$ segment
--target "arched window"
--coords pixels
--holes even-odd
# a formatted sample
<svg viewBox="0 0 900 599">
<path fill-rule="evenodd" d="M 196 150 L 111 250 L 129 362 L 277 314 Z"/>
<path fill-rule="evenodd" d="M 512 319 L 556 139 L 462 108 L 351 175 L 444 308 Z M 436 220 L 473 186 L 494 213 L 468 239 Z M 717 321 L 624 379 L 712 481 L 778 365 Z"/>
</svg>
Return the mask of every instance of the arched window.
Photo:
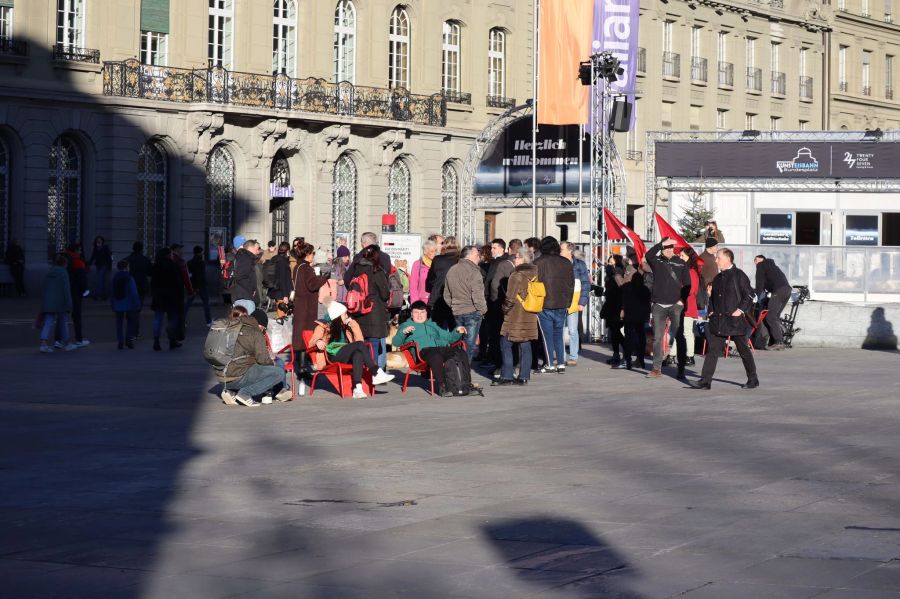
<svg viewBox="0 0 900 599">
<path fill-rule="evenodd" d="M 217 146 L 211 153 L 207 162 L 206 185 L 206 218 L 207 226 L 211 229 L 215 228 L 224 229 L 224 238 L 226 242 L 232 238 L 232 222 L 235 182 L 235 168 L 234 161 L 229 151 L 221 146 Z"/>
<path fill-rule="evenodd" d="M 351 0 L 339 0 L 336 7 L 335 14 L 333 60 L 334 82 L 348 81 L 355 84 L 355 57 L 356 13 L 355 6 Z"/>
<path fill-rule="evenodd" d="M 446 92 L 460 93 L 460 64 L 461 42 L 461 27 L 459 23 L 455 21 L 444 21 L 443 26 L 442 53 L 442 89 Z"/>
<path fill-rule="evenodd" d="M 357 237 L 356 225 L 357 215 L 357 170 L 353 160 L 348 154 L 343 154 L 336 160 L 333 177 L 333 204 L 332 208 L 333 228 L 333 245 L 336 246 L 336 240 L 339 236 L 347 239 L 347 243 L 351 250 L 354 251 Z"/>
<path fill-rule="evenodd" d="M 388 85 L 390 89 L 398 87 L 408 89 L 410 85 L 409 72 L 410 28 L 408 13 L 405 8 L 397 5 L 391 16 L 389 34 L 389 78 Z"/>
<path fill-rule="evenodd" d="M 505 32 L 498 28 L 490 29 L 489 36 L 488 61 L 489 68 L 488 73 L 489 78 L 488 95 L 497 98 L 505 98 Z"/>
<path fill-rule="evenodd" d="M 271 238 L 278 243 L 289 240 L 289 208 L 293 195 L 289 165 L 287 160 L 280 152 L 273 160 L 270 171 L 270 179 L 271 197 L 270 201 L 271 225 Z"/>
<path fill-rule="evenodd" d="M 441 232 L 446 236 L 456 236 L 457 232 L 457 227 L 459 196 L 459 188 L 457 172 L 449 161 L 442 166 L 441 204 Z"/>
<path fill-rule="evenodd" d="M 274 0 L 273 31 L 273 74 L 283 73 L 292 77 L 296 77 L 296 5 L 294 0 Z"/>
<path fill-rule="evenodd" d="M 167 198 L 168 164 L 166 153 L 157 145 L 151 142 L 144 145 L 138 154 L 137 173 L 136 240 L 143 242 L 147 255 L 155 256 L 157 250 L 167 243 Z"/>
<path fill-rule="evenodd" d="M 0 247 L 5 251 L 10 240 L 9 231 L 9 219 L 11 203 L 10 200 L 10 153 L 8 148 L 1 137 L 0 140 Z"/>
<path fill-rule="evenodd" d="M 67 136 L 59 136 L 50 148 L 49 161 L 48 213 L 47 237 L 48 241 L 48 256 L 51 257 L 64 249 L 68 243 L 81 240 L 82 173 L 83 165 L 81 153 L 75 141 Z"/>
<path fill-rule="evenodd" d="M 80 48 L 84 46 L 85 0 L 57 0 L 56 39 L 57 44 L 66 48 Z"/>
<path fill-rule="evenodd" d="M 410 190 L 411 184 L 409 167 L 402 159 L 398 159 L 392 164 L 389 175 L 388 200 L 388 213 L 396 216 L 397 220 L 396 229 L 397 233 L 408 233 L 410 229 Z"/>
</svg>

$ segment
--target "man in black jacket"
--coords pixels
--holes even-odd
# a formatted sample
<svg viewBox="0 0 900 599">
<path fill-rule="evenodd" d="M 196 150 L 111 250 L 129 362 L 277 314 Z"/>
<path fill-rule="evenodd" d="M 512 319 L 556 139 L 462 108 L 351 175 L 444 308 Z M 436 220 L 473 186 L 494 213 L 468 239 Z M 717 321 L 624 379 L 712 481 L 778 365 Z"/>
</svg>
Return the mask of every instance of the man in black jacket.
<svg viewBox="0 0 900 599">
<path fill-rule="evenodd" d="M 259 304 L 256 263 L 261 251 L 258 241 L 252 239 L 247 241 L 235 252 L 234 281 L 231 288 L 231 298 L 233 303 L 239 300 L 251 300 L 255 305 Z"/>
<path fill-rule="evenodd" d="M 733 265 L 734 254 L 728 249 L 720 249 L 716 258 L 720 271 L 713 281 L 709 304 L 709 324 L 707 330 L 708 345 L 700 379 L 688 384 L 695 389 L 710 389 L 717 362 L 729 337 L 734 341 L 743 363 L 748 379 L 742 388 L 751 389 L 759 386 L 754 359 L 746 335 L 749 327 L 745 316 L 753 304 L 753 292 L 749 279 L 745 273 Z"/>
<path fill-rule="evenodd" d="M 681 316 L 684 309 L 684 302 L 690 291 L 690 275 L 686 263 L 675 255 L 676 242 L 664 236 L 661 242 L 649 249 L 645 257 L 653 272 L 653 284 L 651 300 L 651 308 L 654 337 L 653 364 L 652 370 L 647 374 L 647 378 L 655 378 L 661 376 L 661 368 L 664 357 L 663 346 L 667 320 L 669 324 L 668 334 L 669 338 L 678 338 Z M 684 365 L 679 363 L 679 369 L 683 370 Z"/>
<path fill-rule="evenodd" d="M 559 243 L 552 235 L 542 239 L 540 246 L 541 255 L 534 262 L 538 269 L 538 280 L 544 284 L 546 293 L 542 310 L 538 315 L 539 327 L 543 337 L 546 360 L 545 365 L 537 372 L 565 374 L 566 365 L 564 335 L 568 309 L 572 302 L 574 291 L 574 273 L 571 262 L 561 256 L 561 248 Z"/>
<path fill-rule="evenodd" d="M 771 260 L 762 255 L 757 255 L 754 260 L 756 267 L 756 290 L 757 302 L 761 303 L 765 292 L 769 291 L 768 311 L 765 322 L 773 341 L 772 350 L 782 350 L 786 347 L 783 342 L 783 332 L 780 319 L 781 315 L 791 296 L 791 287 L 783 271 Z"/>
</svg>

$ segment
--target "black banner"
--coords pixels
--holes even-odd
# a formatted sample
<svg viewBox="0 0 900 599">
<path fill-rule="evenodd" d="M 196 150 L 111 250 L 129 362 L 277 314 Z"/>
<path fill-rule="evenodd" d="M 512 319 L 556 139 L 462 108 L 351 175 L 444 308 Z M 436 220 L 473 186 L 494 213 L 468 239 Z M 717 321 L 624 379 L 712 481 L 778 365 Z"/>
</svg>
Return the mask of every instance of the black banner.
<svg viewBox="0 0 900 599">
<path fill-rule="evenodd" d="M 878 215 L 846 215 L 845 238 L 845 244 L 849 246 L 852 245 L 875 246 L 879 245 Z"/>
<path fill-rule="evenodd" d="M 900 178 L 900 143 L 888 142 L 767 142 L 744 141 L 740 142 L 660 142 L 656 144 L 656 177 L 719 178 L 868 178 Z"/>
<path fill-rule="evenodd" d="M 765 214 L 760 214 L 759 241 L 760 244 L 785 244 L 789 245 L 793 243 L 793 229 L 792 224 L 793 214 Z"/>
</svg>

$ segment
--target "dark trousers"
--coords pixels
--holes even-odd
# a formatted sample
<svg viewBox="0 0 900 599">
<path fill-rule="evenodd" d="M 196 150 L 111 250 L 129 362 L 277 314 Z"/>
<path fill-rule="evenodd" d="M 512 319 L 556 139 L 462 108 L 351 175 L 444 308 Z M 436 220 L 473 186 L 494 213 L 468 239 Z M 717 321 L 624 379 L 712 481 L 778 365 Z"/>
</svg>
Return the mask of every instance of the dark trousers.
<svg viewBox="0 0 900 599">
<path fill-rule="evenodd" d="M 608 320 L 607 325 L 609 329 L 609 338 L 612 350 L 615 356 L 620 356 L 620 349 L 623 345 L 623 336 L 621 330 L 623 322 L 616 320 Z"/>
<path fill-rule="evenodd" d="M 139 316 L 139 311 L 131 311 L 127 312 L 115 312 L 116 322 L 116 330 L 118 344 L 121 348 L 126 340 L 133 340 L 137 333 L 137 324 Z"/>
<path fill-rule="evenodd" d="M 660 370 L 664 358 L 663 345 L 663 341 L 666 334 L 666 321 L 669 323 L 668 335 L 677 337 L 680 331 L 681 318 L 683 311 L 683 305 L 676 304 L 666 307 L 656 304 L 652 304 L 652 318 L 654 337 L 653 360 L 653 370 Z"/>
<path fill-rule="evenodd" d="M 212 321 L 208 292 L 206 288 L 202 287 L 193 295 L 189 296 L 185 306 L 185 320 L 187 314 L 197 297 L 201 300 L 204 311 L 204 315 L 207 323 Z"/>
<path fill-rule="evenodd" d="M 367 367 L 370 373 L 375 373 L 378 368 L 373 359 L 370 346 L 366 343 L 362 342 L 354 342 L 341 347 L 339 351 L 334 355 L 333 360 L 340 363 L 351 364 L 352 368 L 352 381 L 354 385 L 361 383 L 363 374 L 363 367 Z"/>
<path fill-rule="evenodd" d="M 518 353 L 520 369 L 519 378 L 526 381 L 530 379 L 530 370 L 527 365 L 531 363 L 531 341 L 527 341 L 514 343 L 507 338 L 509 337 L 501 336 L 501 346 L 503 359 L 501 377 L 502 379 L 509 380 L 513 379 L 515 359 L 513 351 L 514 346 L 518 346 Z"/>
<path fill-rule="evenodd" d="M 646 332 L 644 322 L 625 321 L 624 326 L 623 345 L 624 357 L 626 364 L 630 365 L 632 360 L 632 355 L 636 354 L 638 362 L 643 366 L 646 349 Z"/>
<path fill-rule="evenodd" d="M 707 340 L 708 344 L 701 375 L 702 382 L 711 382 L 716 368 L 719 357 L 723 354 L 725 347 L 727 338 L 715 335 L 707 331 Z M 732 336 L 731 339 L 735 344 L 744 366 L 748 380 L 756 380 L 757 376 L 754 358 L 746 337 L 742 335 L 740 336 Z"/>
<path fill-rule="evenodd" d="M 468 357 L 465 351 L 460 347 L 453 347 L 446 346 L 442 347 L 432 347 L 421 350 L 421 358 L 426 361 L 431 369 L 433 378 L 436 384 L 436 391 L 443 389 L 445 382 L 445 362 L 452 356 L 458 356 L 465 359 L 468 363 Z"/>
<path fill-rule="evenodd" d="M 25 267 L 24 263 L 12 263 L 10 267 L 11 274 L 14 280 L 16 291 L 19 295 L 25 295 L 24 276 Z"/>
<path fill-rule="evenodd" d="M 482 335 L 487 338 L 487 357 L 489 361 L 499 368 L 502 364 L 502 355 L 500 335 L 504 317 L 499 303 L 494 302 L 489 305 L 489 309 L 482 326 Z"/>
<path fill-rule="evenodd" d="M 687 343 L 684 331 L 684 310 L 682 310 L 679 318 L 678 331 L 675 337 L 676 349 L 676 358 L 679 371 L 683 371 L 687 358 Z"/>
<path fill-rule="evenodd" d="M 773 342 L 777 344 L 783 343 L 783 332 L 780 317 L 791 296 L 791 287 L 784 287 L 775 291 L 770 297 L 768 303 L 768 313 L 764 321 L 768 329 Z"/>
</svg>

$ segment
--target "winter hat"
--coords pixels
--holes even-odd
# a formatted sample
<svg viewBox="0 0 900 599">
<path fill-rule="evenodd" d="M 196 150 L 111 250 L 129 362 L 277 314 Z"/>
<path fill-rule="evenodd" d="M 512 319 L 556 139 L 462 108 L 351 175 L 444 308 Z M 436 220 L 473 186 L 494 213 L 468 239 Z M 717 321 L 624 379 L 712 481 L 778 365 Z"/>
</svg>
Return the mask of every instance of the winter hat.
<svg viewBox="0 0 900 599">
<path fill-rule="evenodd" d="M 327 309 L 327 313 L 329 317 L 332 321 L 339 319 L 341 315 L 347 312 L 346 306 L 336 301 L 332 301 L 329 305 Z"/>
<path fill-rule="evenodd" d="M 241 306 L 247 311 L 248 315 L 253 313 L 255 311 L 256 307 L 255 303 L 250 300 L 238 300 L 233 303 L 233 306 Z"/>
<path fill-rule="evenodd" d="M 336 257 L 340 258 L 345 257 L 349 257 L 350 253 L 349 249 L 345 246 L 340 246 L 337 248 Z"/>
<path fill-rule="evenodd" d="M 235 248 L 239 248 L 240 247 L 246 242 L 246 238 L 242 235 L 238 235 L 233 238 L 233 242 L 232 246 Z"/>
<path fill-rule="evenodd" d="M 261 309 L 257 309 L 250 315 L 255 319 L 259 325 L 263 327 L 267 327 L 268 321 L 268 317 L 265 311 Z"/>
<path fill-rule="evenodd" d="M 708 248 L 714 247 L 718 245 L 718 240 L 714 237 L 707 237 L 705 241 L 705 247 Z"/>
</svg>

